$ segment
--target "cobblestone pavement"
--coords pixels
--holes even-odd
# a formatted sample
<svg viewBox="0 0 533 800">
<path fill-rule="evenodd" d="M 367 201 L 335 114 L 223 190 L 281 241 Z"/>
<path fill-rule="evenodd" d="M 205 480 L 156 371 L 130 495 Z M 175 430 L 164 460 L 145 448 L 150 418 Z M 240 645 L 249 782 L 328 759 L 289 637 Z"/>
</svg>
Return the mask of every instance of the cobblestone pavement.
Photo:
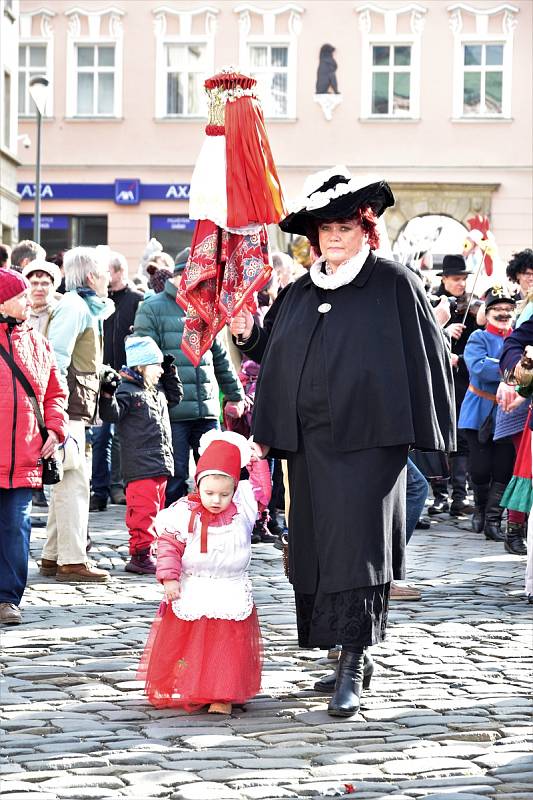
<svg viewBox="0 0 533 800">
<path fill-rule="evenodd" d="M 523 592 L 524 559 L 506 555 L 502 547 L 445 520 L 426 531 L 417 531 L 408 548 L 409 580 L 422 590 L 422 602 L 393 602 L 387 643 L 373 649 L 376 669 L 370 690 L 365 692 L 360 715 L 348 720 L 334 720 L 325 713 L 325 699 L 312 691 L 313 682 L 331 667 L 323 652 L 297 650 L 292 592 L 282 573 L 280 553 L 270 545 L 254 546 L 252 574 L 265 642 L 263 693 L 229 718 L 154 709 L 147 704 L 135 679 L 136 664 L 161 595 L 155 580 L 124 574 L 127 550 L 123 508 L 114 506 L 105 513 L 91 513 L 92 555 L 97 564 L 113 571 L 108 586 L 62 584 L 39 576 L 35 559 L 40 553 L 45 533 L 34 529 L 29 587 L 23 601 L 24 625 L 1 629 L 3 681 L 1 696 L 4 713 L 2 797 L 6 800 L 47 800 L 83 798 L 163 798 L 205 800 L 316 798 L 353 794 L 358 798 L 425 798 L 429 800 L 524 800 L 533 798 L 532 713 L 532 607 L 525 603 Z"/>
</svg>

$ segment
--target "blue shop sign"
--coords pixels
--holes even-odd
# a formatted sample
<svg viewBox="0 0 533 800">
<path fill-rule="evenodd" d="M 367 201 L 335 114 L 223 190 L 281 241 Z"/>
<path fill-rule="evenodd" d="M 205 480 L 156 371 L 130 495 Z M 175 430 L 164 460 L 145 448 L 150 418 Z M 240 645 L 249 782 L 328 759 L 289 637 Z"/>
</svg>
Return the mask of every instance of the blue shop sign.
<svg viewBox="0 0 533 800">
<path fill-rule="evenodd" d="M 151 226 L 152 230 L 177 230 L 184 231 L 182 230 L 193 231 L 195 227 L 195 221 L 183 216 L 177 216 L 171 217 L 160 215 L 151 215 Z"/>
<path fill-rule="evenodd" d="M 68 230 L 69 223 L 67 215 L 48 215 L 46 216 L 41 216 L 41 230 Z M 34 222 L 34 216 L 27 214 L 19 214 L 19 228 L 33 230 Z"/>
<path fill-rule="evenodd" d="M 139 179 L 118 179 L 109 184 L 91 183 L 41 183 L 41 199 L 46 200 L 109 200 L 121 205 L 134 205 L 145 200 L 189 200 L 190 184 L 186 183 L 143 184 Z M 22 200 L 33 200 L 35 196 L 35 183 L 18 183 L 17 188 Z"/>
</svg>

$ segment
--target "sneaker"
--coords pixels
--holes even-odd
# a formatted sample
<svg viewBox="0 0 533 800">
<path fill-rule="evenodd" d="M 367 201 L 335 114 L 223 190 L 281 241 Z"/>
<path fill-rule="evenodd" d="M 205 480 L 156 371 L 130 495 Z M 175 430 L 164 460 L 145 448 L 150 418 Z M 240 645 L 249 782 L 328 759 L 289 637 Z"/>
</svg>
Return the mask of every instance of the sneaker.
<svg viewBox="0 0 533 800">
<path fill-rule="evenodd" d="M 3 602 L 5 603 L 0 603 L 0 623 L 8 625 L 13 625 L 20 624 L 22 620 L 20 610 L 15 604 Z"/>
<path fill-rule="evenodd" d="M 130 560 L 125 567 L 125 571 L 130 573 L 143 575 L 144 574 L 156 574 L 156 563 L 150 554 L 149 549 L 135 554 L 132 554 Z"/>
<path fill-rule="evenodd" d="M 106 499 L 92 493 L 90 500 L 89 511 L 92 512 L 97 511 L 101 512 L 106 510 L 107 506 L 107 501 Z"/>
<path fill-rule="evenodd" d="M 106 582 L 109 578 L 109 574 L 104 570 L 95 567 L 89 562 L 84 563 L 61 565 L 57 565 L 56 580 L 60 582 L 89 583 L 94 582 Z"/>
</svg>

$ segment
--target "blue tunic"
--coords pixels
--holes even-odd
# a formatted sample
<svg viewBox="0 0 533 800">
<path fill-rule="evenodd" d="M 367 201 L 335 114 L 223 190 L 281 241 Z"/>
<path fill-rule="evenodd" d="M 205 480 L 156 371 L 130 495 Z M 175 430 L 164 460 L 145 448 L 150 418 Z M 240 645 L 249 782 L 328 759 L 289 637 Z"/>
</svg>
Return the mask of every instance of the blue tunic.
<svg viewBox="0 0 533 800">
<path fill-rule="evenodd" d="M 464 351 L 464 359 L 470 375 L 470 383 L 478 389 L 494 395 L 501 379 L 499 361 L 505 339 L 499 335 L 483 330 L 478 330 L 473 332 L 469 338 Z M 488 399 L 479 396 L 468 390 L 461 406 L 458 424 L 458 429 L 471 429 L 478 430 L 491 412 L 495 411 L 496 405 Z"/>
</svg>

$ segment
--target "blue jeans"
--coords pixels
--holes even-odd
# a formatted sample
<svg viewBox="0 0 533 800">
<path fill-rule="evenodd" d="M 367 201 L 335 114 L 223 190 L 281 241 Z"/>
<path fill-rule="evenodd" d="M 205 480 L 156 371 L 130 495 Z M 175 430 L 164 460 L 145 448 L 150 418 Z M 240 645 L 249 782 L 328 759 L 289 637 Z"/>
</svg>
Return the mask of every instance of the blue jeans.
<svg viewBox="0 0 533 800">
<path fill-rule="evenodd" d="M 92 465 L 91 490 L 97 497 L 107 500 L 111 489 L 115 487 L 122 487 L 119 465 L 120 461 L 118 440 L 114 423 L 103 422 L 100 426 L 92 428 Z"/>
<path fill-rule="evenodd" d="M 198 461 L 198 447 L 201 436 L 210 429 L 219 429 L 219 424 L 217 419 L 200 418 L 195 420 L 188 420 L 177 422 L 171 422 L 172 441 L 174 460 L 174 476 L 168 479 L 166 491 L 166 506 L 174 502 L 187 493 L 186 484 L 189 474 L 190 449 L 192 448 L 195 460 Z"/>
<path fill-rule="evenodd" d="M 415 529 L 417 523 L 420 518 L 428 494 L 429 486 L 428 482 L 424 476 L 409 457 L 407 463 L 406 522 L 406 543 L 408 543 Z"/>
<path fill-rule="evenodd" d="M 32 488 L 5 489 L 0 487 L 0 602 L 19 605 L 26 586 L 28 570 L 28 563 L 31 526 L 30 514 L 32 499 Z"/>
</svg>

